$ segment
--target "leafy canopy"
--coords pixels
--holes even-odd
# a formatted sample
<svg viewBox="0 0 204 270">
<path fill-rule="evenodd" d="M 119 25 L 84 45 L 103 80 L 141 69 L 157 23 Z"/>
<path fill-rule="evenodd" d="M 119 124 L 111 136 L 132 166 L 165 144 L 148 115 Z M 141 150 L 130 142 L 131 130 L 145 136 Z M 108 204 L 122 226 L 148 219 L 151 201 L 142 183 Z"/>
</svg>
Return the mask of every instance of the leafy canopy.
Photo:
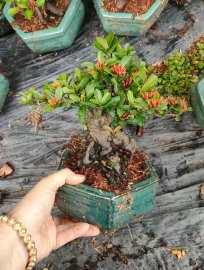
<svg viewBox="0 0 204 270">
<path fill-rule="evenodd" d="M 154 114 L 161 117 L 173 112 L 178 118 L 182 112 L 188 110 L 185 99 L 170 97 L 163 97 L 155 88 L 158 79 L 156 75 L 150 73 L 144 61 L 137 57 L 134 57 L 135 51 L 131 48 L 130 44 L 121 45 L 123 38 L 116 38 L 113 33 L 109 33 L 105 38 L 97 37 L 93 44 L 97 50 L 96 54 L 98 58 L 93 62 L 85 62 L 81 64 L 82 68 L 76 68 L 75 73 L 71 75 L 67 74 L 59 74 L 59 78 L 50 83 L 44 83 L 42 91 L 33 88 L 22 94 L 22 103 L 35 106 L 43 106 L 46 112 L 51 111 L 59 107 L 66 107 L 69 109 L 76 107 L 78 108 L 78 117 L 82 124 L 86 127 L 86 116 L 89 110 L 98 110 L 105 114 L 109 114 L 113 117 L 112 127 L 122 126 L 123 128 L 125 124 L 136 124 L 143 127 L 145 121 L 149 116 Z"/>
</svg>

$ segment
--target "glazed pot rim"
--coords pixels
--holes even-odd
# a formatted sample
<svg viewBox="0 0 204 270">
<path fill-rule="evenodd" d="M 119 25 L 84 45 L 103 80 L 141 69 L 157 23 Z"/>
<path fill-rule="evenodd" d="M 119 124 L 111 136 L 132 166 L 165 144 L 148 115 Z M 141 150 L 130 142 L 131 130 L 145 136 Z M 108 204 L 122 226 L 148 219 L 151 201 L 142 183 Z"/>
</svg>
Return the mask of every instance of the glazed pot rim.
<svg viewBox="0 0 204 270">
<path fill-rule="evenodd" d="M 45 29 L 33 32 L 26 33 L 21 30 L 19 26 L 14 27 L 12 26 L 15 31 L 25 40 L 28 39 L 35 38 L 35 36 L 39 38 L 40 37 L 45 36 L 49 36 L 53 34 L 59 33 L 63 33 L 65 27 L 63 26 L 69 24 L 69 20 L 70 22 L 72 18 L 73 17 L 68 15 L 70 14 L 73 14 L 77 3 L 77 2 L 81 0 L 71 0 L 71 1 L 61 21 L 58 26 L 47 29 Z M 9 22 L 12 25 L 12 23 L 15 21 L 13 17 L 8 14 L 8 11 L 12 3 L 8 2 L 9 3 L 6 3 L 3 10 L 3 14 Z"/>
<path fill-rule="evenodd" d="M 100 11 L 103 17 L 111 18 L 116 19 L 123 19 L 139 21 L 143 20 L 144 21 L 148 20 L 160 6 L 160 5 L 164 4 L 165 0 L 155 0 L 155 1 L 152 6 L 148 9 L 146 13 L 139 15 L 135 15 L 131 13 L 119 12 L 120 13 L 109 12 L 104 10 L 103 7 L 104 5 L 102 0 L 94 0 L 95 3 L 97 3 L 100 9 Z"/>
</svg>

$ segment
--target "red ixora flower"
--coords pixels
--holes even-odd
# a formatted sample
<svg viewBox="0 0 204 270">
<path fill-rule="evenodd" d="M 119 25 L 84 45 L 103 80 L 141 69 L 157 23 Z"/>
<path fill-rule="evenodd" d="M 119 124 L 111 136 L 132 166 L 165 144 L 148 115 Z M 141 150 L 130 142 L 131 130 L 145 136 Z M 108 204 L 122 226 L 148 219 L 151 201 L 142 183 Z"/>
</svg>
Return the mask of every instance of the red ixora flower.
<svg viewBox="0 0 204 270">
<path fill-rule="evenodd" d="M 131 77 L 130 77 L 126 78 L 126 79 L 122 81 L 122 86 L 126 88 L 127 88 L 132 84 L 133 80 Z"/>
<path fill-rule="evenodd" d="M 103 68 L 107 65 L 101 60 L 98 60 L 95 66 L 97 67 L 95 68 Z"/>
<path fill-rule="evenodd" d="M 145 100 L 150 99 L 155 95 L 159 94 L 159 92 L 155 90 L 156 91 L 146 92 L 142 93 L 142 95 Z"/>
<path fill-rule="evenodd" d="M 35 1 L 31 0 L 28 2 L 28 5 L 31 10 L 35 10 L 36 6 L 36 5 Z"/>
<path fill-rule="evenodd" d="M 178 104 L 179 101 L 178 98 L 172 97 L 167 97 L 165 101 L 170 104 L 174 105 L 174 106 Z"/>
<path fill-rule="evenodd" d="M 150 108 L 154 109 L 158 108 L 161 103 L 164 102 L 164 99 L 162 98 L 158 99 L 156 99 L 148 100 L 147 102 Z"/>
<path fill-rule="evenodd" d="M 48 103 L 53 106 L 57 106 L 59 102 L 58 98 L 55 96 L 50 100 L 48 100 Z"/>
<path fill-rule="evenodd" d="M 181 108 L 185 111 L 187 111 L 188 110 L 187 103 L 185 99 L 182 99 Z"/>
<path fill-rule="evenodd" d="M 120 76 L 125 76 L 126 74 L 126 69 L 123 65 L 119 64 L 116 64 L 112 66 L 111 69 L 112 73 L 116 74 Z"/>
<path fill-rule="evenodd" d="M 123 121 L 124 120 L 128 119 L 130 115 L 128 114 L 130 113 L 126 112 L 120 117 Z"/>
</svg>

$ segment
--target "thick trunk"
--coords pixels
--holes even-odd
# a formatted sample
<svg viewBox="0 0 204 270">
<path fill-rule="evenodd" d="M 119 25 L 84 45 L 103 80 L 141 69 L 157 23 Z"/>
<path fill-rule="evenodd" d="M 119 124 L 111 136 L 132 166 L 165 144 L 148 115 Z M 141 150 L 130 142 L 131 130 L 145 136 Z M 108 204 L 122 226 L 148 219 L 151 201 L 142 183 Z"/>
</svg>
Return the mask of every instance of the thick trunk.
<svg viewBox="0 0 204 270">
<path fill-rule="evenodd" d="M 86 154 L 83 161 L 86 165 L 87 164 L 91 163 L 90 159 L 92 154 L 94 155 L 94 147 L 97 142 L 99 148 L 101 149 L 100 152 L 100 156 L 101 158 L 109 154 L 109 158 L 113 160 L 117 161 L 117 157 L 113 156 L 112 155 L 112 150 L 114 145 L 120 146 L 129 151 L 132 153 L 138 150 L 137 144 L 136 143 L 134 139 L 129 137 L 128 135 L 123 132 L 118 128 L 117 128 L 113 130 L 110 126 L 113 120 L 111 116 L 107 114 L 102 114 L 101 112 L 97 111 L 91 111 L 87 116 L 87 125 L 90 136 L 92 139 L 87 148 Z"/>
</svg>

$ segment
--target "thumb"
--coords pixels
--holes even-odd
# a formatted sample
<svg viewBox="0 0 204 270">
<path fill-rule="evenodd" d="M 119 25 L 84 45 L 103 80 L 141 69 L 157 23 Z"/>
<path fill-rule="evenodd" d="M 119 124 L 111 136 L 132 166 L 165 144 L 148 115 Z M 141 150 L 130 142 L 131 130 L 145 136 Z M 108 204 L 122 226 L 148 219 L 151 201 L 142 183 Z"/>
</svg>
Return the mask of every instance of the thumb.
<svg viewBox="0 0 204 270">
<path fill-rule="evenodd" d="M 47 188 L 52 189 L 52 190 L 55 194 L 59 187 L 63 186 L 66 183 L 72 185 L 76 185 L 83 182 L 85 179 L 86 178 L 82 175 L 77 174 L 72 171 L 71 170 L 66 168 L 66 169 L 61 170 L 46 177 L 36 185 L 38 186 L 36 187 L 44 189 Z"/>
</svg>

